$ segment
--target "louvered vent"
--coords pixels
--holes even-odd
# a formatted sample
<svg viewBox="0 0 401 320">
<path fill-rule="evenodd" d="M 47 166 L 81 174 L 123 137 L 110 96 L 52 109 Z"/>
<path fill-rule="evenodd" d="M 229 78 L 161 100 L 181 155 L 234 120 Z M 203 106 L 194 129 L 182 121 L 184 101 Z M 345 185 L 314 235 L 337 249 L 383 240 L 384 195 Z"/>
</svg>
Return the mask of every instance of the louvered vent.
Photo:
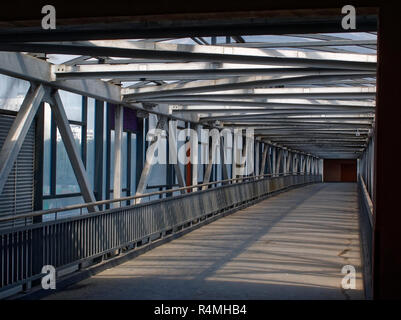
<svg viewBox="0 0 401 320">
<path fill-rule="evenodd" d="M 34 184 L 34 158 L 35 136 L 34 124 L 33 123 L 28 132 L 13 168 L 8 177 L 7 181 L 1 194 L 0 195 L 0 216 L 9 215 L 15 215 L 32 212 L 33 208 Z M 0 115 L 0 148 L 2 147 L 15 117 L 7 115 Z M 25 219 L 19 219 L 9 222 L 4 222 L 0 224 L 0 229 L 20 226 L 26 223 L 31 223 L 31 220 L 25 221 Z"/>
</svg>

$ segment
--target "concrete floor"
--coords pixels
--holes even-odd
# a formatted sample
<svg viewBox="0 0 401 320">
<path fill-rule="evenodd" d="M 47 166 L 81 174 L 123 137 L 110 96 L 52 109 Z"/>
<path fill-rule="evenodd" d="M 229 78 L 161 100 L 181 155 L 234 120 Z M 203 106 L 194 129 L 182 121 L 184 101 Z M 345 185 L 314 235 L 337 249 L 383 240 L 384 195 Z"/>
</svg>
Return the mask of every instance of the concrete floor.
<svg viewBox="0 0 401 320">
<path fill-rule="evenodd" d="M 274 196 L 255 205 L 218 220 L 169 243 L 160 246 L 136 258 L 69 287 L 63 291 L 47 297 L 47 299 L 364 299 L 361 266 L 358 222 L 357 185 L 352 183 L 322 183 L 299 188 Z M 342 290 L 341 283 L 344 276 L 341 272 L 342 267 L 349 264 L 357 269 L 356 290 Z"/>
</svg>

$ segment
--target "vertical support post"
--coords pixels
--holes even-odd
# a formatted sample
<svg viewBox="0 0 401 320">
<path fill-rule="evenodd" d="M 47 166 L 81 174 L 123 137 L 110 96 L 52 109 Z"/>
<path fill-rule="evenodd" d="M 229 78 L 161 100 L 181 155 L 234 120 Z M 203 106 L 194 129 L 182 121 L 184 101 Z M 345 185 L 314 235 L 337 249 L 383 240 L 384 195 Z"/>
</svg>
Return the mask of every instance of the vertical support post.
<svg viewBox="0 0 401 320">
<path fill-rule="evenodd" d="M 277 172 L 276 169 L 277 169 L 276 165 L 277 159 L 276 157 L 277 149 L 276 147 L 272 147 L 272 172 L 273 176 L 275 176 Z"/>
<path fill-rule="evenodd" d="M 197 185 L 198 183 L 198 166 L 199 162 L 198 145 L 198 139 L 193 139 L 196 138 L 191 136 L 190 138 L 191 146 L 192 146 L 191 153 L 191 157 L 192 159 L 196 159 L 196 163 L 191 162 L 191 169 L 192 173 L 191 182 L 192 185 Z M 190 128 L 197 132 L 197 137 L 199 136 L 198 133 L 198 125 L 191 123 Z M 192 191 L 196 191 L 196 188 L 195 190 Z"/>
<path fill-rule="evenodd" d="M 264 148 L 263 149 L 262 161 L 260 171 L 260 175 L 263 175 L 265 172 L 266 162 L 268 155 L 269 146 L 267 144 L 263 144 Z"/>
<path fill-rule="evenodd" d="M 117 199 L 121 198 L 122 176 L 122 148 L 123 126 L 123 106 L 119 105 L 116 105 L 114 111 L 115 109 L 115 128 L 114 151 L 114 168 L 113 191 L 113 199 Z M 114 207 L 121 206 L 118 202 L 114 203 Z"/>
<path fill-rule="evenodd" d="M 273 149 L 269 146 L 271 145 L 266 145 L 267 149 L 267 156 L 268 172 L 271 174 L 273 174 L 273 168 L 271 156 L 272 150 Z"/>
<path fill-rule="evenodd" d="M 35 140 L 34 173 L 34 199 L 33 210 L 38 211 L 43 209 L 43 163 L 44 141 L 44 103 L 42 102 L 37 112 L 36 118 L 35 131 Z M 38 223 L 42 222 L 42 216 L 33 217 L 33 222 Z"/>
<path fill-rule="evenodd" d="M 311 173 L 312 175 L 315 174 L 316 163 L 316 159 L 314 156 L 312 159 L 312 166 Z"/>
<path fill-rule="evenodd" d="M 282 158 L 283 170 L 283 174 L 286 174 L 287 172 L 287 166 L 288 156 L 288 152 L 287 150 L 283 150 Z"/>
<path fill-rule="evenodd" d="M 227 180 L 228 178 L 228 174 L 227 165 L 225 162 L 225 153 L 224 148 L 225 150 L 225 144 L 223 136 L 220 136 L 220 154 L 222 169 L 223 180 Z"/>
<path fill-rule="evenodd" d="M 280 148 L 277 159 L 276 168 L 275 170 L 277 175 L 280 174 L 280 168 L 283 156 L 283 149 Z"/>
<path fill-rule="evenodd" d="M 135 167 L 136 173 L 136 184 L 135 189 L 138 190 L 138 186 L 140 181 L 141 175 L 143 169 L 144 159 L 144 130 L 143 119 L 139 119 L 141 120 L 138 120 L 138 127 L 136 135 L 136 169 Z"/>
<path fill-rule="evenodd" d="M 299 158 L 299 154 L 295 153 L 293 156 L 292 167 L 292 172 L 293 174 L 298 172 L 298 166 Z"/>
<path fill-rule="evenodd" d="M 255 139 L 255 143 L 254 158 L 254 176 L 258 175 L 258 173 L 260 169 L 259 157 L 261 142 L 260 144 L 259 140 Z"/>
<path fill-rule="evenodd" d="M 303 174 L 306 174 L 306 159 L 305 155 L 302 155 L 302 170 L 301 170 Z"/>
<path fill-rule="evenodd" d="M 174 170 L 174 166 L 175 165 L 171 164 L 170 153 L 169 149 L 170 147 L 168 139 L 167 140 L 166 144 L 167 144 L 166 148 L 167 156 L 167 162 L 166 167 L 167 165 L 166 174 L 166 179 L 167 189 L 172 189 L 175 182 L 174 178 L 175 176 Z M 170 193 L 168 193 L 167 192 L 166 197 L 170 197 L 173 195 Z"/>
<path fill-rule="evenodd" d="M 193 153 L 191 142 L 187 135 L 185 143 L 186 152 L 185 152 L 187 164 L 185 165 L 184 166 L 184 171 L 185 183 L 187 186 L 192 185 L 192 172 L 191 155 L 192 151 Z M 189 131 L 190 127 L 190 123 L 186 123 L 185 126 L 184 130 Z M 186 191 L 191 192 L 191 188 Z"/>
<path fill-rule="evenodd" d="M 292 152 L 288 151 L 287 159 L 286 168 L 286 173 L 290 173 L 291 172 L 290 169 L 292 161 Z"/>
<path fill-rule="evenodd" d="M 240 168 L 242 168 L 242 172 L 244 176 L 245 175 L 247 174 L 248 156 L 248 149 L 247 136 L 242 136 L 242 154 L 241 163 L 243 159 L 245 159 L 244 163 L 242 163 L 240 164 Z"/>
<path fill-rule="evenodd" d="M 94 187 L 96 198 L 99 201 L 103 199 L 103 157 L 104 123 L 104 102 L 96 100 L 95 103 L 95 134 L 94 138 L 95 148 L 95 168 L 94 183 Z"/>
<path fill-rule="evenodd" d="M 237 167 L 237 163 L 239 155 L 238 152 L 238 148 L 239 140 L 240 136 L 235 134 L 234 133 L 233 140 L 233 145 L 232 164 L 232 177 L 233 179 L 237 178 L 237 171 L 238 173 Z"/>
</svg>

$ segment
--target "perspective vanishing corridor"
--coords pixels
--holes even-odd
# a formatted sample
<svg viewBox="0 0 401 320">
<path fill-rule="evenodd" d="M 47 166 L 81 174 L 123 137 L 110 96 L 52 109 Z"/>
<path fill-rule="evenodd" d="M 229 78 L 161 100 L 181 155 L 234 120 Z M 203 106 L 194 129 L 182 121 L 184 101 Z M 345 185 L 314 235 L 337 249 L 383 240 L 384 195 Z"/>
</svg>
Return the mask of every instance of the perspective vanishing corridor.
<svg viewBox="0 0 401 320">
<path fill-rule="evenodd" d="M 379 121 L 395 122 L 399 90 L 394 81 L 386 81 L 389 74 L 398 74 L 399 52 L 382 41 L 392 26 L 380 33 L 377 22 L 388 23 L 391 19 L 378 20 L 379 12 L 373 7 L 356 8 L 355 29 L 343 29 L 341 8 L 282 10 L 222 12 L 142 15 L 107 16 L 107 24 L 97 15 L 72 19 L 57 6 L 56 28 L 44 32 L 32 21 L 18 20 L 0 24 L 0 299 L 86 300 L 101 299 L 165 300 L 328 299 L 342 300 L 371 299 L 375 294 L 393 296 L 399 282 L 390 279 L 398 275 L 396 250 L 397 222 L 400 216 L 388 209 L 377 215 L 376 205 L 386 205 L 397 198 L 392 191 L 382 192 L 389 186 L 380 170 L 393 169 L 394 177 L 399 173 L 393 165 L 377 167 L 377 162 L 386 160 L 384 144 L 396 141 L 398 124 L 378 126 Z"/>
<path fill-rule="evenodd" d="M 364 299 L 361 265 L 358 219 L 357 185 L 348 183 L 324 183 L 310 185 L 285 192 L 271 197 L 257 204 L 218 220 L 168 243 L 160 246 L 134 259 L 95 275 L 91 278 L 78 283 L 48 297 L 47 299 L 197 299 L 205 300 L 214 299 Z M 341 272 L 342 266 L 349 264 L 356 266 L 356 290 L 345 291 L 341 287 L 341 279 L 345 276 Z"/>
</svg>

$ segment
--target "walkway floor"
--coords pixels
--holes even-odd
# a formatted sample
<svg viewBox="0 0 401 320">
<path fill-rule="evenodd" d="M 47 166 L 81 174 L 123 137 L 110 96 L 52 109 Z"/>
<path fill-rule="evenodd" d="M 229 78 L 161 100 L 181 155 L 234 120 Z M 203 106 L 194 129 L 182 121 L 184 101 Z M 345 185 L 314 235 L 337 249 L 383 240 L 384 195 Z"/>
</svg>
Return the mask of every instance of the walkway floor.
<svg viewBox="0 0 401 320">
<path fill-rule="evenodd" d="M 107 270 L 48 297 L 48 299 L 363 299 L 363 295 L 358 224 L 357 185 L 352 183 L 320 183 L 296 189 L 274 196 L 255 205 L 218 220 L 171 242 L 160 246 L 142 255 L 116 267 Z M 343 265 L 352 265 L 357 269 L 356 290 L 342 290 L 341 283 L 344 276 L 341 272 Z"/>
</svg>

